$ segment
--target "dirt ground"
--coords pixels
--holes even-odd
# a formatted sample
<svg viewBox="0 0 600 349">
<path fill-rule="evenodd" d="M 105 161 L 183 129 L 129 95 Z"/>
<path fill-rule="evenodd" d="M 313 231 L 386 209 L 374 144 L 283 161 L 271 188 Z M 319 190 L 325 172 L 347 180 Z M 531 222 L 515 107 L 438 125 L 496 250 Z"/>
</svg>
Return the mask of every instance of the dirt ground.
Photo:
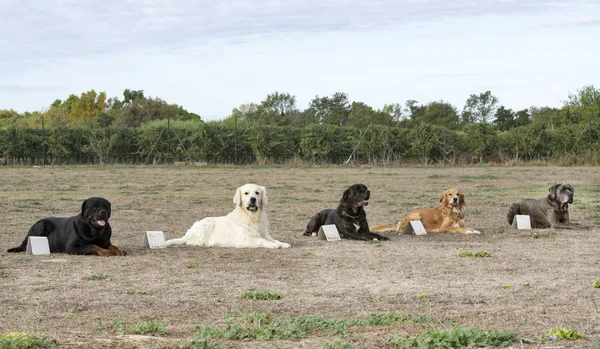
<svg viewBox="0 0 600 349">
<path fill-rule="evenodd" d="M 272 318 L 316 315 L 326 318 L 352 319 L 391 312 L 421 315 L 438 320 L 437 329 L 452 326 L 514 331 L 531 342 L 515 343 L 514 347 L 594 348 L 600 346 L 600 290 L 591 286 L 600 276 L 600 168 L 514 167 L 429 167 L 425 168 L 321 167 L 108 167 L 0 168 L 0 332 L 29 331 L 56 339 L 63 348 L 174 348 L 187 345 L 195 337 L 196 325 L 224 327 L 226 317 L 247 312 L 269 314 Z M 337 206 L 343 190 L 353 183 L 365 183 L 372 191 L 367 213 L 369 224 L 395 223 L 412 209 L 437 205 L 440 191 L 455 186 L 465 193 L 468 207 L 467 226 L 483 231 L 481 236 L 441 233 L 422 236 L 389 234 L 391 241 L 378 243 L 353 241 L 326 242 L 301 235 L 314 212 Z M 155 250 L 143 248 L 143 232 L 149 230 L 163 230 L 168 238 L 181 237 L 194 221 L 207 216 L 223 216 L 233 208 L 232 198 L 236 188 L 249 181 L 268 187 L 271 236 L 293 246 L 285 250 L 179 247 Z M 32 222 L 47 216 L 70 216 L 78 213 L 84 198 L 101 195 L 112 202 L 113 244 L 129 252 L 125 257 L 76 256 L 61 254 L 41 256 L 7 253 L 5 249 L 19 245 Z M 543 198 L 552 184 L 568 182 L 575 187 L 575 203 L 570 207 L 571 219 L 593 227 L 589 230 L 564 231 L 554 230 L 518 231 L 509 227 L 505 216 L 509 204 L 524 197 Z M 356 326 L 346 338 L 316 331 L 300 340 L 247 341 L 218 340 L 230 348 L 324 348 L 338 340 L 350 347 L 367 348 L 394 347 L 387 342 L 390 337 L 416 334 L 430 328 L 398 323 L 389 326 Z M 166 319 L 168 333 L 151 335 L 119 334 L 114 321 L 134 322 L 141 320 L 160 322 Z M 585 336 L 584 340 L 547 342 L 537 340 L 553 328 L 574 329 Z M 245 300 L 238 296 L 251 288 L 275 292 L 282 297 L 278 300 Z M 490 258 L 460 258 L 460 252 L 489 252 Z"/>
</svg>

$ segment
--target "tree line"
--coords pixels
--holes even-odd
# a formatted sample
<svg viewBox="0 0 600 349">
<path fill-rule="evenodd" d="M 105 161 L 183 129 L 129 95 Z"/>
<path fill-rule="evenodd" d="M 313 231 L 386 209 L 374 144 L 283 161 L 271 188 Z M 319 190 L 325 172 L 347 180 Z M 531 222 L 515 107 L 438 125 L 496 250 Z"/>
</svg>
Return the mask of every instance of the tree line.
<svg viewBox="0 0 600 349">
<path fill-rule="evenodd" d="M 600 159 L 600 91 L 591 86 L 586 86 L 569 96 L 561 108 L 535 107 L 515 111 L 501 104 L 490 91 L 469 96 L 461 112 L 445 100 L 421 104 L 415 100 L 386 105 L 378 110 L 360 102 L 350 102 L 347 95 L 340 92 L 324 97 L 316 96 L 305 110 L 298 109 L 294 95 L 277 92 L 270 94 L 261 102 L 240 105 L 224 120 L 204 122 L 199 115 L 157 98 L 145 96 L 142 90 L 124 90 L 122 98 L 115 97 L 107 98 L 105 92 L 97 93 L 93 90 L 53 102 L 47 111 L 19 113 L 12 110 L 0 110 L 0 160 L 9 164 L 170 163 L 176 161 L 216 163 L 285 163 L 298 161 L 314 163 L 369 163 L 374 164 L 423 163 L 442 163 L 455 164 L 539 160 L 573 164 L 597 164 Z"/>
</svg>

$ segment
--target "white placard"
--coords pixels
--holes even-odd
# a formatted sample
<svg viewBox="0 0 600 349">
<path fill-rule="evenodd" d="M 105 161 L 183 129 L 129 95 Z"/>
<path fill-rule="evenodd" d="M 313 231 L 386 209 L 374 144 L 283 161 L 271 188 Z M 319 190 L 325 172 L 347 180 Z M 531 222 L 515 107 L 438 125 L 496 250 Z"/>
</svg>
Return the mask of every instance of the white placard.
<svg viewBox="0 0 600 349">
<path fill-rule="evenodd" d="M 144 235 L 144 247 L 150 248 L 151 249 L 155 249 L 166 248 L 164 235 L 163 231 L 146 231 Z"/>
<path fill-rule="evenodd" d="M 403 233 L 408 234 L 414 233 L 416 235 L 426 235 L 427 233 L 421 221 L 417 220 L 413 221 L 410 221 L 406 226 L 404 230 L 403 229 Z"/>
<path fill-rule="evenodd" d="M 50 254 L 48 239 L 47 237 L 33 236 L 29 236 L 27 245 L 26 249 L 26 253 L 33 255 L 46 255 Z"/>
<path fill-rule="evenodd" d="M 336 241 L 341 239 L 335 224 L 332 224 L 328 225 L 322 225 L 319 230 L 317 236 L 318 240 Z"/>
<path fill-rule="evenodd" d="M 513 222 L 512 226 L 520 230 L 532 230 L 531 225 L 530 216 L 528 215 L 516 215 L 513 220 Z"/>
</svg>

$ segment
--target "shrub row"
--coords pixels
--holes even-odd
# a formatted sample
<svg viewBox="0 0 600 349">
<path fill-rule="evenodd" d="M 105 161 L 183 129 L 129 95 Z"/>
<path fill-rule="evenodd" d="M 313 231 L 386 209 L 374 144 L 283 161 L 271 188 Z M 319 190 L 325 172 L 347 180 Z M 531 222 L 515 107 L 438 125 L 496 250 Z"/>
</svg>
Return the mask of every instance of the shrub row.
<svg viewBox="0 0 600 349">
<path fill-rule="evenodd" d="M 355 163 L 393 164 L 408 160 L 423 163 L 446 161 L 452 163 L 522 160 L 548 160 L 561 157 L 571 157 L 580 162 L 600 158 L 600 127 L 596 124 L 580 124 L 550 129 L 542 124 L 534 123 L 505 131 L 499 131 L 493 125 L 473 124 L 458 130 L 449 130 L 436 125 L 420 124 L 411 128 L 376 126 L 363 129 L 330 125 L 308 125 L 304 127 L 253 125 L 237 127 L 218 122 L 206 123 L 161 120 L 147 123 L 137 128 L 123 127 L 114 125 L 103 128 L 93 127 L 72 128 L 60 127 L 45 130 L 20 126 L 8 127 L 0 130 L 0 153 L 7 164 L 65 164 L 122 163 L 127 164 L 170 163 L 174 161 L 204 162 L 217 164 L 232 163 L 282 163 L 298 160 L 315 163 L 343 163 L 349 160 Z"/>
</svg>

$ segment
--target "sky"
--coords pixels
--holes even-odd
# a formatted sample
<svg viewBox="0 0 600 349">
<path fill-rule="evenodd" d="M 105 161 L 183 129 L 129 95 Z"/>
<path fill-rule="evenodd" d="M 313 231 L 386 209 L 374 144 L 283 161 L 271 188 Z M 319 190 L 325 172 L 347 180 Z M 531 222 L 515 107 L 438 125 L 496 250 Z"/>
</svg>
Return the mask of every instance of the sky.
<svg viewBox="0 0 600 349">
<path fill-rule="evenodd" d="M 220 120 L 231 114 L 232 109 L 247 103 L 260 103 L 270 92 L 288 93 L 296 97 L 298 109 L 306 109 L 313 98 L 345 92 L 350 101 L 363 102 L 378 110 L 387 104 L 416 100 L 422 104 L 443 100 L 462 110 L 469 95 L 491 91 L 502 106 L 516 110 L 537 106 L 561 107 L 569 95 L 588 85 L 600 86 L 600 1 L 585 0 L 395 0 L 368 1 L 336 0 L 245 1 L 238 0 L 0 0 L 0 109 L 11 109 L 21 113 L 47 110 L 53 101 L 92 90 L 122 99 L 123 89 L 143 90 L 146 96 L 158 97 L 200 115 L 203 120 Z"/>
</svg>

